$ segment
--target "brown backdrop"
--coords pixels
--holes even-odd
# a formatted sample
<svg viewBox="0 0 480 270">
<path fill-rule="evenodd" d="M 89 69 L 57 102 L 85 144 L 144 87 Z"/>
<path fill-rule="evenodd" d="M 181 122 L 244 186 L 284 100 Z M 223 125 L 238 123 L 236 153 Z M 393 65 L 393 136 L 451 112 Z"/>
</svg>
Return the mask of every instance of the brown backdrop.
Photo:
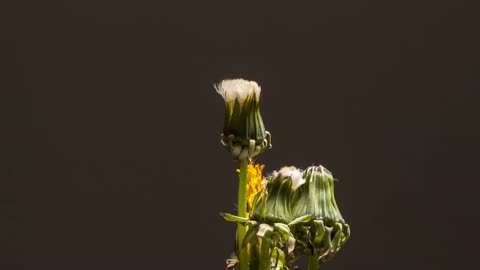
<svg viewBox="0 0 480 270">
<path fill-rule="evenodd" d="M 464 1 L 322 1 L 318 3 L 246 3 L 238 1 L 192 1 L 188 3 L 157 1 L 8 1 L 2 2 L 0 10 L 1 69 L 0 130 L 0 268 L 5 270 L 74 269 L 221 269 L 233 246 L 234 225 L 223 221 L 217 212 L 235 212 L 237 182 L 234 163 L 218 141 L 223 123 L 224 104 L 211 85 L 221 79 L 241 77 L 259 82 L 262 87 L 262 110 L 266 126 L 273 136 L 273 148 L 257 160 L 267 164 L 267 172 L 288 164 L 302 167 L 323 163 L 339 180 L 336 184 L 337 203 L 352 228 L 352 238 L 333 262 L 324 265 L 324 269 L 474 269 L 479 227 L 478 194 L 480 69 L 478 8 Z"/>
</svg>

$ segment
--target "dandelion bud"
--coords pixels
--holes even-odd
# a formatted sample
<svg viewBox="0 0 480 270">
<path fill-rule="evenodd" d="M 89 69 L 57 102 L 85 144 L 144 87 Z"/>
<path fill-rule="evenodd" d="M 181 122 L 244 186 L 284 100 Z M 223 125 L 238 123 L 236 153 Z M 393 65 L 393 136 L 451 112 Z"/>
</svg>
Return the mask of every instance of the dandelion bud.
<svg viewBox="0 0 480 270">
<path fill-rule="evenodd" d="M 322 220 L 326 223 L 345 222 L 337 206 L 334 195 L 334 180 L 332 174 L 322 166 L 313 166 L 306 169 L 304 175 L 306 182 L 298 188 L 294 196 L 293 205 L 293 209 L 294 217 L 300 217 L 309 214 L 315 214 L 315 219 Z"/>
<path fill-rule="evenodd" d="M 334 179 L 332 175 L 328 170 L 321 166 L 313 166 L 306 169 L 304 173 L 305 183 L 298 188 L 295 192 L 292 199 L 292 216 L 295 218 L 310 214 L 314 215 L 313 219 L 307 223 L 296 227 L 294 233 L 299 243 L 305 243 L 296 246 L 297 252 L 316 257 L 321 262 L 326 261 L 334 257 L 334 256 L 348 239 L 350 235 L 350 230 L 348 224 L 346 224 L 337 206 L 334 195 Z"/>
<path fill-rule="evenodd" d="M 272 223 L 277 222 L 288 224 L 292 219 L 291 207 L 290 203 L 294 186 L 298 187 L 299 183 L 303 182 L 302 172 L 294 167 L 285 167 L 267 177 L 267 182 L 265 195 L 259 201 L 254 208 L 254 212 L 252 214 L 252 219 L 262 222 Z"/>
<path fill-rule="evenodd" d="M 217 92 L 224 98 L 226 105 L 225 119 L 223 131 L 221 138 L 222 143 L 232 154 L 234 160 L 244 160 L 255 156 L 263 152 L 267 147 L 271 147 L 271 140 L 269 132 L 265 130 L 259 107 L 260 107 L 260 97 L 261 89 L 257 82 L 238 79 L 232 80 L 225 80 L 214 86 Z"/>
</svg>

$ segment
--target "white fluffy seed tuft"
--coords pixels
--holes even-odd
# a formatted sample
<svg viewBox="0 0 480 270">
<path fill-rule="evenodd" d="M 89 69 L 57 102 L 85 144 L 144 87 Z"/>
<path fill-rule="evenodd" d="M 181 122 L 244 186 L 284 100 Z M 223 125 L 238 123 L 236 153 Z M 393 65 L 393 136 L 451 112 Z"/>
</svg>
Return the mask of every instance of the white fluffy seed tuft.
<svg viewBox="0 0 480 270">
<path fill-rule="evenodd" d="M 242 79 L 233 79 L 231 80 L 224 80 L 214 86 L 217 92 L 223 97 L 226 102 L 232 101 L 236 99 L 242 105 L 248 97 L 254 95 L 257 101 L 258 101 L 260 97 L 261 87 L 254 81 L 249 81 Z"/>
<path fill-rule="evenodd" d="M 288 167 L 284 167 L 279 170 L 278 173 L 279 174 L 284 177 L 290 177 L 292 180 L 292 189 L 295 190 L 300 186 L 306 182 L 306 181 L 303 177 L 303 172 L 295 167 L 294 166 L 290 166 Z"/>
</svg>

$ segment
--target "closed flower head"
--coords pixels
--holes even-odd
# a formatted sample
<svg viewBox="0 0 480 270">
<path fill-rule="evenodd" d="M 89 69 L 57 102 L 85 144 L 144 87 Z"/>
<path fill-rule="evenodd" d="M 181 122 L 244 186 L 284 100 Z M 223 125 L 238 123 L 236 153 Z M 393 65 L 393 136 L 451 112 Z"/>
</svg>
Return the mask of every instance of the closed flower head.
<svg viewBox="0 0 480 270">
<path fill-rule="evenodd" d="M 263 152 L 269 146 L 271 146 L 270 134 L 265 129 L 260 110 L 260 98 L 261 88 L 256 82 L 239 79 L 224 80 L 214 86 L 217 92 L 224 98 L 226 105 L 225 119 L 223 131 L 221 138 L 222 144 L 231 152 L 234 159 L 239 160 L 244 160 L 255 156 Z"/>
<path fill-rule="evenodd" d="M 280 171 L 276 171 L 267 177 L 265 196 L 263 196 L 253 208 L 252 219 L 260 222 L 264 222 L 272 224 L 276 222 L 287 224 L 291 221 L 292 217 L 290 204 L 293 190 L 292 187 L 295 180 L 293 178 L 297 171 L 301 174 L 301 172 L 294 167 L 283 167 Z"/>
<path fill-rule="evenodd" d="M 322 166 L 311 166 L 305 170 L 303 177 L 305 178 L 305 183 L 298 188 L 293 195 L 292 204 L 292 215 L 294 218 L 303 216 L 308 214 L 313 215 L 313 220 L 306 224 L 296 227 L 294 234 L 295 234 L 300 243 L 310 243 L 308 244 L 300 244 L 295 247 L 298 254 L 305 254 L 313 257 L 320 262 L 324 262 L 332 259 L 349 238 L 350 234 L 350 227 L 345 222 L 336 203 L 334 193 L 334 179 L 331 173 L 327 169 Z"/>
<path fill-rule="evenodd" d="M 294 207 L 293 208 L 294 216 L 297 217 L 309 214 L 314 214 L 316 219 L 322 219 L 325 223 L 332 224 L 336 222 L 345 222 L 337 206 L 334 195 L 334 179 L 331 173 L 327 169 L 320 165 L 318 166 L 312 166 L 306 169 L 304 173 L 304 176 L 306 183 L 299 187 L 294 196 Z"/>
</svg>

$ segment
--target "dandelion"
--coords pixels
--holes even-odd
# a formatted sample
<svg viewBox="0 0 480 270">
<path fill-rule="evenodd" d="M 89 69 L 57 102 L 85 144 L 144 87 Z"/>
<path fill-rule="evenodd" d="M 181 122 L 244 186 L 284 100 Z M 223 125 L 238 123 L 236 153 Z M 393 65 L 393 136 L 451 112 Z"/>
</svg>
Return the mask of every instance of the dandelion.
<svg viewBox="0 0 480 270">
<path fill-rule="evenodd" d="M 231 153 L 234 160 L 240 161 L 239 185 L 238 194 L 238 216 L 242 218 L 247 218 L 247 161 L 263 152 L 267 147 L 271 147 L 271 137 L 269 132 L 265 130 L 263 120 L 260 111 L 260 98 L 261 88 L 256 82 L 239 79 L 232 80 L 224 80 L 214 86 L 216 90 L 224 99 L 226 106 L 223 132 L 221 136 L 221 142 Z M 246 227 L 239 225 L 237 229 L 237 250 L 239 254 L 239 264 L 241 270 L 248 270 L 248 255 L 247 251 L 239 246 L 246 234 Z"/>
<path fill-rule="evenodd" d="M 318 269 L 320 264 L 333 258 L 350 237 L 350 228 L 342 216 L 335 200 L 333 175 L 323 166 L 311 166 L 304 170 L 291 166 L 286 166 L 265 176 L 263 172 L 266 165 L 254 163 L 253 159 L 271 145 L 271 135 L 265 128 L 259 109 L 261 89 L 256 82 L 239 79 L 233 80 L 225 80 L 215 85 L 215 89 L 225 100 L 226 107 L 225 120 L 220 142 L 231 152 L 233 159 L 239 162 L 238 214 L 236 215 L 225 213 L 221 215 L 228 221 L 237 223 L 235 252 L 227 262 L 227 268 L 231 270 L 281 270 L 298 269 L 292 264 L 302 256 L 309 257 L 309 270 Z"/>
<path fill-rule="evenodd" d="M 338 222 L 344 223 L 344 220 L 337 206 L 334 195 L 334 179 L 331 173 L 327 169 L 320 165 L 321 166 L 312 166 L 306 169 L 304 173 L 305 177 L 305 184 L 299 187 L 293 198 L 293 212 L 294 218 L 308 214 L 314 214 L 316 219 L 320 219 L 325 220 L 326 223 L 331 224 Z"/>
<path fill-rule="evenodd" d="M 334 194 L 334 180 L 333 176 L 327 169 L 320 165 L 307 168 L 304 173 L 305 183 L 299 187 L 293 195 L 292 204 L 292 213 L 293 217 L 301 217 L 311 213 L 313 217 L 311 221 L 295 228 L 295 234 L 300 243 L 304 243 L 296 246 L 297 253 L 310 256 L 310 263 L 313 268 L 318 268 L 319 263 L 331 260 L 349 238 L 350 234 L 350 229 L 341 214 L 336 202 Z"/>
<path fill-rule="evenodd" d="M 256 82 L 239 79 L 224 80 L 214 86 L 217 92 L 224 98 L 226 105 L 225 118 L 223 132 L 221 136 L 221 142 L 231 153 L 235 160 L 243 160 L 254 157 L 263 152 L 266 148 L 271 146 L 270 132 L 266 131 L 260 111 L 260 98 L 261 88 Z"/>
</svg>

